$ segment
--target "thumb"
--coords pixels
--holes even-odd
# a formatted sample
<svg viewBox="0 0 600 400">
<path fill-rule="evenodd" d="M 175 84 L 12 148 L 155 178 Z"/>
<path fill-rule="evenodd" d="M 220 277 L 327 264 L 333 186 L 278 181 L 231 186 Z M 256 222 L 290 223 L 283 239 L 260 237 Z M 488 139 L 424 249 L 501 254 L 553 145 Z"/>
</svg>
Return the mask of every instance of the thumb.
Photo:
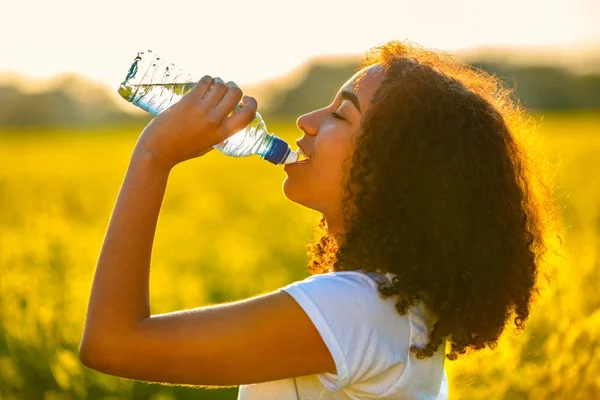
<svg viewBox="0 0 600 400">
<path fill-rule="evenodd" d="M 257 101 L 252 97 L 248 96 L 244 96 L 242 100 L 242 108 L 235 112 L 225 120 L 224 127 L 226 138 L 240 131 L 253 121 L 256 116 L 257 105 Z"/>
</svg>

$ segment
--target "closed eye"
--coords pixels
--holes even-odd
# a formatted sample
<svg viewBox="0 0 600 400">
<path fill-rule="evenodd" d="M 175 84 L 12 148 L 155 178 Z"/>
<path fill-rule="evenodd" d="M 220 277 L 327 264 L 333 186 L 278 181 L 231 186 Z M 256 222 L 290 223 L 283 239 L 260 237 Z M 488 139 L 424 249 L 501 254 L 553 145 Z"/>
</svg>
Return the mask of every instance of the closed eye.
<svg viewBox="0 0 600 400">
<path fill-rule="evenodd" d="M 332 112 L 331 115 L 336 119 L 341 120 L 345 120 L 345 119 L 335 112 Z"/>
</svg>

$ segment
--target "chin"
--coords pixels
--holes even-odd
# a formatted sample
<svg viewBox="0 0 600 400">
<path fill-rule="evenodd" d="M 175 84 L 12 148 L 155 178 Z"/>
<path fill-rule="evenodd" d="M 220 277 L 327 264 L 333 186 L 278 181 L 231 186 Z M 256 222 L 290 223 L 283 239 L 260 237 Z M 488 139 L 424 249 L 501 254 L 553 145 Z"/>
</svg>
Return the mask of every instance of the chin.
<svg viewBox="0 0 600 400">
<path fill-rule="evenodd" d="M 295 183 L 288 176 L 284 181 L 282 185 L 282 190 L 285 196 L 291 201 L 312 209 L 316 209 L 310 205 L 313 203 L 308 196 L 309 192 L 304 188 Z"/>
<path fill-rule="evenodd" d="M 282 186 L 282 190 L 285 196 L 290 200 L 294 202 L 300 203 L 301 198 L 300 193 L 301 195 L 301 188 L 300 188 L 295 184 L 291 181 L 289 177 L 287 177 L 283 182 Z"/>
</svg>

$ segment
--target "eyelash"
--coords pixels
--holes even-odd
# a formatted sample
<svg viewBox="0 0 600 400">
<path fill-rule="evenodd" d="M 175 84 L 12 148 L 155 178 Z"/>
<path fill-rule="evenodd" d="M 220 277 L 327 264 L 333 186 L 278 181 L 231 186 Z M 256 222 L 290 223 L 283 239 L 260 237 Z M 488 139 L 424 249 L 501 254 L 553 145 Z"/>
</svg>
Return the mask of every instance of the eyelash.
<svg viewBox="0 0 600 400">
<path fill-rule="evenodd" d="M 335 112 L 333 112 L 330 114 L 334 117 L 333 118 L 341 120 L 345 120 L 345 119 Z"/>
</svg>

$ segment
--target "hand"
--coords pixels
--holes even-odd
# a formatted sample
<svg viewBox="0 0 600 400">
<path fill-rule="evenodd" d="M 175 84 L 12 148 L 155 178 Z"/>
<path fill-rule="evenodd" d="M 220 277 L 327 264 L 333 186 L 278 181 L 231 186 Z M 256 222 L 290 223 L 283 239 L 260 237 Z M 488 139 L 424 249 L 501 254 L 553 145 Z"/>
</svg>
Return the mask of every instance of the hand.
<svg viewBox="0 0 600 400">
<path fill-rule="evenodd" d="M 182 99 L 165 110 L 157 116 L 145 127 L 138 140 L 134 152 L 140 152 L 146 155 L 150 155 L 166 168 L 170 169 L 179 163 L 189 159 L 199 157 L 212 150 L 214 145 L 218 144 L 244 128 L 255 118 L 257 106 L 256 99 L 244 95 L 236 84 L 232 82 L 225 83 L 219 78 L 213 78 L 207 75 L 202 78 Z M 242 98 L 242 108 L 229 117 L 229 115 Z M 212 83 L 212 89 L 207 92 Z"/>
</svg>

